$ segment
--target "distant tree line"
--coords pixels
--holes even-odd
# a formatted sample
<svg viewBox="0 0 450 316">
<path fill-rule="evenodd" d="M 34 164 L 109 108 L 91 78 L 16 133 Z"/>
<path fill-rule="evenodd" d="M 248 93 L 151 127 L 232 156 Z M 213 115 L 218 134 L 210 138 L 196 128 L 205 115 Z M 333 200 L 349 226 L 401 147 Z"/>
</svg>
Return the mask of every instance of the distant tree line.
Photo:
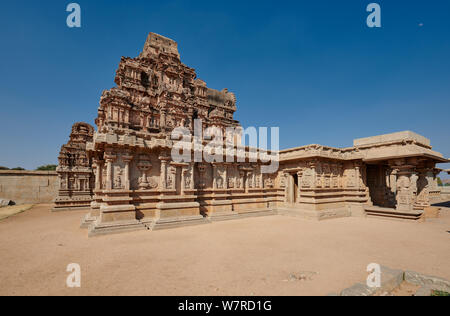
<svg viewBox="0 0 450 316">
<path fill-rule="evenodd" d="M 437 179 L 438 186 L 450 186 L 450 183 L 446 182 L 448 183 L 443 183 L 443 182 L 439 176 Z"/>
<path fill-rule="evenodd" d="M 57 165 L 54 165 L 50 164 L 48 165 L 44 165 L 37 168 L 36 171 L 55 171 L 57 167 Z M 23 171 L 27 169 L 21 167 L 9 168 L 4 166 L 0 166 L 0 170 L 6 170 L 19 171 Z"/>
</svg>

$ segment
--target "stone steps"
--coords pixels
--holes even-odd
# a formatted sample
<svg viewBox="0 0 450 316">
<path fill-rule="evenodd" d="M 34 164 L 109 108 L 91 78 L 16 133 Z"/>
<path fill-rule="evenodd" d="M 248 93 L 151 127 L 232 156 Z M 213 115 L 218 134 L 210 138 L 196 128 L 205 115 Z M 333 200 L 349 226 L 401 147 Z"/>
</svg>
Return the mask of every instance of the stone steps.
<svg viewBox="0 0 450 316">
<path fill-rule="evenodd" d="M 298 208 L 292 207 L 278 207 L 277 210 L 279 215 L 298 217 L 307 219 L 320 220 L 332 219 L 346 217 L 351 217 L 351 212 L 346 208 L 340 208 L 328 210 L 306 210 Z"/>
<path fill-rule="evenodd" d="M 239 219 L 254 217 L 270 216 L 277 215 L 277 214 L 276 210 L 264 208 L 266 209 L 252 209 L 241 211 L 226 212 L 222 213 L 221 212 L 212 214 L 211 216 L 208 216 L 208 218 L 211 222 L 222 221 L 232 220 Z"/>
<path fill-rule="evenodd" d="M 405 211 L 400 211 L 390 208 L 385 208 L 379 207 L 373 206 L 375 207 L 365 207 L 365 211 L 368 217 L 379 217 L 391 219 L 406 220 L 419 221 L 422 217 L 423 211 L 421 210 Z"/>
</svg>

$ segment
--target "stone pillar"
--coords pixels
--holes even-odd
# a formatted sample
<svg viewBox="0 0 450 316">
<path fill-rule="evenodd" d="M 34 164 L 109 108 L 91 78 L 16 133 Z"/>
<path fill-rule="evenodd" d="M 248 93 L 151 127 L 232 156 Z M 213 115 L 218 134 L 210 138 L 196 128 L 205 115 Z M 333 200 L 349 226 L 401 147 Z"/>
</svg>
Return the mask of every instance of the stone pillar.
<svg viewBox="0 0 450 316">
<path fill-rule="evenodd" d="M 288 201 L 288 185 L 289 187 L 288 180 L 288 174 L 283 172 L 282 171 L 280 178 L 280 185 L 283 186 L 284 184 L 284 202 L 287 203 Z"/>
<path fill-rule="evenodd" d="M 228 166 L 226 165 L 224 165 L 224 182 L 223 187 L 225 190 L 228 189 Z"/>
<path fill-rule="evenodd" d="M 355 173 L 356 189 L 359 190 L 360 190 L 361 186 L 361 181 L 360 164 L 357 162 L 355 162 Z"/>
<path fill-rule="evenodd" d="M 165 109 L 161 109 L 160 116 L 160 127 L 163 128 L 166 126 L 166 111 Z"/>
<path fill-rule="evenodd" d="M 194 188 L 194 173 L 195 167 L 194 169 L 195 164 L 193 163 L 191 163 L 189 167 L 190 169 L 190 185 L 189 189 L 193 190 Z"/>
<path fill-rule="evenodd" d="M 414 171 L 412 166 L 405 165 L 403 166 L 398 166 L 397 179 L 397 210 L 402 211 L 412 211 L 415 200 L 415 195 L 416 193 L 414 189 L 415 185 L 412 180 L 411 177 Z"/>
<path fill-rule="evenodd" d="M 169 159 L 170 158 L 162 156 L 158 158 L 161 162 L 160 181 L 160 186 L 162 190 L 165 190 L 167 187 L 167 163 Z"/>
<path fill-rule="evenodd" d="M 122 156 L 122 159 L 125 165 L 124 170 L 124 174 L 125 182 L 124 186 L 125 190 L 130 190 L 130 173 L 129 169 L 130 167 L 130 163 L 133 158 L 133 156 L 126 154 Z"/>
<path fill-rule="evenodd" d="M 186 174 L 188 171 L 189 170 L 185 167 L 182 167 L 181 170 L 181 186 L 180 184 L 181 195 L 184 195 L 185 193 L 185 189 L 189 189 L 186 186 L 186 182 L 185 180 Z"/>
<path fill-rule="evenodd" d="M 253 188 L 256 188 L 256 168 L 252 173 L 252 184 Z"/>
<path fill-rule="evenodd" d="M 397 174 L 398 170 L 396 169 L 391 169 L 390 171 L 389 178 L 390 188 L 392 193 L 396 194 L 397 190 L 397 183 L 396 178 L 397 180 Z"/>
<path fill-rule="evenodd" d="M 317 186 L 317 169 L 316 171 L 317 165 L 317 161 L 312 161 L 309 163 L 309 167 L 310 167 L 312 171 L 311 184 L 311 189 L 315 189 Z"/>
<path fill-rule="evenodd" d="M 239 173 L 239 187 L 240 189 L 244 189 L 245 187 L 245 182 L 244 184 L 245 176 L 245 172 L 241 171 Z"/>
<path fill-rule="evenodd" d="M 213 185 L 213 189 L 216 189 L 217 187 L 217 178 L 216 180 L 217 174 L 217 166 L 214 164 L 212 164 L 212 169 Z"/>
<path fill-rule="evenodd" d="M 199 181 L 198 186 L 200 189 L 204 189 L 205 185 L 205 177 L 206 165 L 202 163 L 198 163 L 197 166 L 199 173 Z"/>
<path fill-rule="evenodd" d="M 103 164 L 103 160 L 97 159 L 94 160 L 95 176 L 95 189 L 97 190 L 101 190 L 102 188 L 102 174 Z"/>
<path fill-rule="evenodd" d="M 343 169 L 341 164 L 338 164 L 337 167 L 337 176 L 338 188 L 342 188 L 343 187 L 342 182 L 342 169 Z"/>
<path fill-rule="evenodd" d="M 112 190 L 113 186 L 113 170 L 112 165 L 116 158 L 116 156 L 110 153 L 105 153 L 105 160 L 107 164 L 106 186 L 106 190 Z"/>
<path fill-rule="evenodd" d="M 301 189 L 300 191 L 301 185 L 301 181 L 303 172 L 302 171 L 298 171 L 297 174 L 298 183 L 296 192 L 295 193 L 297 198 L 296 199 L 297 203 L 299 203 L 299 200 L 301 196 Z M 330 186 L 332 186 L 331 181 L 330 179 Z M 294 189 L 295 187 L 295 182 L 294 184 Z"/>
</svg>

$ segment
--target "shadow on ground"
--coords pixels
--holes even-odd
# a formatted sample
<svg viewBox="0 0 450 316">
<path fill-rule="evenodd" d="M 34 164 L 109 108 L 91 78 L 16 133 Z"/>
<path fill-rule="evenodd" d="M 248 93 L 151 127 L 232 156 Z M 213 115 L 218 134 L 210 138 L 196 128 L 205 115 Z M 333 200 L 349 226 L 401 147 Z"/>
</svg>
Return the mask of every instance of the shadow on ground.
<svg viewBox="0 0 450 316">
<path fill-rule="evenodd" d="M 442 202 L 431 205 L 433 206 L 446 207 L 450 208 L 450 201 L 445 201 L 447 202 Z"/>
</svg>

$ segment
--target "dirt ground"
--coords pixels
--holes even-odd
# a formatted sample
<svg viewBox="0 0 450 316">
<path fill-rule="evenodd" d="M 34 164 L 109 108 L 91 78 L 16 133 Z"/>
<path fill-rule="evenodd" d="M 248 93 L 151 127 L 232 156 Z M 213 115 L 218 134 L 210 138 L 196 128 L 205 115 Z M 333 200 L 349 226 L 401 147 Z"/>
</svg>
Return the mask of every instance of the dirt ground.
<svg viewBox="0 0 450 316">
<path fill-rule="evenodd" d="M 0 220 L 2 220 L 9 217 L 28 210 L 34 206 L 31 204 L 27 204 L 25 205 L 20 205 L 1 207 L 0 210 Z"/>
<path fill-rule="evenodd" d="M 25 212 L 0 221 L 0 295 L 324 295 L 335 293 L 367 278 L 366 266 L 370 263 L 377 263 L 396 269 L 413 270 L 421 273 L 450 279 L 450 208 L 442 209 L 442 218 L 429 220 L 425 223 L 407 222 L 367 218 L 344 218 L 318 222 L 296 218 L 279 216 L 252 218 L 160 231 L 142 231 L 91 238 L 87 238 L 87 231 L 79 228 L 80 221 L 85 211 L 51 213 L 49 205 L 38 205 Z M 67 266 L 71 263 L 78 263 L 81 267 L 81 288 L 66 288 Z"/>
</svg>

